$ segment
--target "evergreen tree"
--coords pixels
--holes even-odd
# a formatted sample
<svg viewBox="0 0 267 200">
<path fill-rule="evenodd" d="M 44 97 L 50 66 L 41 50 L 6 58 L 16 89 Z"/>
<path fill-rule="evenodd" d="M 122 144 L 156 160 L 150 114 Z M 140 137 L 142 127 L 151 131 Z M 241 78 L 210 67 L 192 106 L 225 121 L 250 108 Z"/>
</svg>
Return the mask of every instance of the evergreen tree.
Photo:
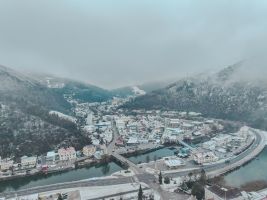
<svg viewBox="0 0 267 200">
<path fill-rule="evenodd" d="M 143 198 L 143 191 L 141 186 L 140 184 L 138 195 L 138 200 L 142 200 Z"/>
<path fill-rule="evenodd" d="M 202 184 L 204 187 L 206 185 L 207 181 L 206 173 L 204 169 L 202 169 L 201 172 L 199 181 L 201 185 Z"/>
<path fill-rule="evenodd" d="M 192 180 L 193 173 L 191 171 L 188 175 L 190 183 Z"/>
<path fill-rule="evenodd" d="M 160 170 L 159 179 L 159 184 L 162 184 L 162 174 Z"/>
<path fill-rule="evenodd" d="M 57 200 L 63 200 L 62 194 L 59 194 Z"/>
<path fill-rule="evenodd" d="M 197 182 L 193 185 L 191 194 L 196 197 L 197 200 L 204 200 L 205 198 L 205 190 L 204 186 Z"/>
<path fill-rule="evenodd" d="M 150 156 L 148 154 L 146 157 L 146 163 L 149 163 L 150 161 Z"/>
<path fill-rule="evenodd" d="M 166 184 L 170 184 L 170 178 L 169 177 L 165 177 L 164 180 L 165 185 Z"/>
</svg>

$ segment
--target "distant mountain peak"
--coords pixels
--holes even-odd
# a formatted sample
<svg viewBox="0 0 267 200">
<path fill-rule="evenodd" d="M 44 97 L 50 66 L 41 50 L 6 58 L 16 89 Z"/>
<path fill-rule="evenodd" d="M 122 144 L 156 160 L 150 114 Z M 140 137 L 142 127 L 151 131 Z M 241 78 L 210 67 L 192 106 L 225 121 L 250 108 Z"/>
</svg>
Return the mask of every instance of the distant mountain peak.
<svg viewBox="0 0 267 200">
<path fill-rule="evenodd" d="M 1 65 L 0 64 L 0 69 L 1 83 L 2 87 L 0 85 L 0 89 L 3 88 L 5 86 L 10 86 L 10 87 L 6 89 L 10 89 L 8 90 L 16 89 L 11 87 L 12 86 L 18 86 L 16 87 L 22 86 L 21 83 L 23 83 L 23 85 L 33 86 L 38 85 L 38 82 L 37 82 L 29 77 L 11 68 Z"/>
<path fill-rule="evenodd" d="M 223 81 L 224 82 L 230 80 L 231 78 L 234 74 L 235 73 L 239 70 L 237 69 L 240 69 L 243 64 L 243 61 L 241 61 L 239 62 L 234 64 L 227 67 L 223 69 L 217 73 L 217 78 L 219 81 Z"/>
</svg>

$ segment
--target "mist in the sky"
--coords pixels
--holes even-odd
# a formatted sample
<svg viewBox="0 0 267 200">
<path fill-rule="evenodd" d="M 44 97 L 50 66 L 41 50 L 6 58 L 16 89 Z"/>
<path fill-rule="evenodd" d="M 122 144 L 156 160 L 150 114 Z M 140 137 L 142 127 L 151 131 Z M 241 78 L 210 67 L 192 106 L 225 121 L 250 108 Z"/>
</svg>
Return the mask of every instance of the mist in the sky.
<svg viewBox="0 0 267 200">
<path fill-rule="evenodd" d="M 0 0 L 0 64 L 22 70 L 50 73 L 84 81 L 104 87 L 111 88 L 156 80 L 161 80 L 183 76 L 208 70 L 216 70 L 239 61 L 264 54 L 266 50 L 267 22 L 267 1 L 235 0 L 202 1 L 180 0 L 161 1 L 153 0 L 137 0 L 133 1 L 119 0 L 109 1 L 89 0 L 44 0 Z M 264 60 L 252 68 L 261 66 L 260 74 L 267 74 Z"/>
</svg>

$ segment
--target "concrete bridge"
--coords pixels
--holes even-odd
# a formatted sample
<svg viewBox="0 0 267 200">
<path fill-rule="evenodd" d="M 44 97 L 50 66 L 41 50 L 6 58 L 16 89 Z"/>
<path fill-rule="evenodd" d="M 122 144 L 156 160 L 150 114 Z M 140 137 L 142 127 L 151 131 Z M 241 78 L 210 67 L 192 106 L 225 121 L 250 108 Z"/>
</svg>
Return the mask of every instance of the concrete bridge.
<svg viewBox="0 0 267 200">
<path fill-rule="evenodd" d="M 188 148 L 192 151 L 195 149 L 186 143 L 181 139 L 180 140 L 179 138 L 178 143 Z"/>
<path fill-rule="evenodd" d="M 111 154 L 113 158 L 114 158 L 119 162 L 125 166 L 126 166 L 132 170 L 135 174 L 140 174 L 144 173 L 142 169 L 141 169 L 135 164 L 126 158 L 117 153 L 114 152 Z"/>
</svg>

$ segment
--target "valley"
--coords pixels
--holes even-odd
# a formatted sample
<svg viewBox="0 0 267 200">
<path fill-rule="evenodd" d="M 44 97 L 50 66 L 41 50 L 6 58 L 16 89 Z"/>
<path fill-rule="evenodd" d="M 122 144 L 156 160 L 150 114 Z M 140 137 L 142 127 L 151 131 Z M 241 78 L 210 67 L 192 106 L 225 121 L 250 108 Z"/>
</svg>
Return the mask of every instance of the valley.
<svg viewBox="0 0 267 200">
<path fill-rule="evenodd" d="M 53 184 L 59 184 L 58 189 L 67 189 L 82 184 L 86 187 L 92 187 L 96 178 L 96 185 L 103 185 L 105 180 L 113 180 L 107 185 L 131 183 L 136 184 L 140 183 L 152 193 L 160 198 L 187 198 L 188 194 L 184 184 L 190 184 L 190 181 L 198 181 L 204 169 L 207 181 L 232 171 L 249 162 L 263 151 L 266 143 L 265 135 L 265 88 L 254 85 L 231 81 L 231 76 L 240 66 L 236 65 L 225 68 L 214 76 L 214 81 L 206 77 L 197 80 L 193 77 L 187 80 L 181 80 L 164 88 L 159 88 L 152 91 L 146 91 L 136 86 L 132 86 L 130 93 L 128 89 L 108 90 L 66 79 L 44 76 L 32 79 L 6 68 L 2 68 L 2 73 L 4 85 L 1 90 L 5 95 L 1 97 L 1 113 L 0 117 L 1 129 L 1 163 L 1 190 L 6 198 L 12 198 L 17 192 L 21 195 L 31 195 L 36 192 L 45 194 L 53 188 Z M 158 181 L 159 173 L 167 180 L 161 187 Z M 215 190 L 213 186 L 207 190 L 220 196 L 220 188 Z M 235 187 L 225 184 L 221 184 L 231 192 Z M 21 90 L 28 95 L 19 96 Z M 262 121 L 255 118 L 251 120 L 253 116 L 259 117 Z M 234 192 L 238 196 L 241 192 Z M 88 174 L 84 178 L 83 173 Z"/>
</svg>

